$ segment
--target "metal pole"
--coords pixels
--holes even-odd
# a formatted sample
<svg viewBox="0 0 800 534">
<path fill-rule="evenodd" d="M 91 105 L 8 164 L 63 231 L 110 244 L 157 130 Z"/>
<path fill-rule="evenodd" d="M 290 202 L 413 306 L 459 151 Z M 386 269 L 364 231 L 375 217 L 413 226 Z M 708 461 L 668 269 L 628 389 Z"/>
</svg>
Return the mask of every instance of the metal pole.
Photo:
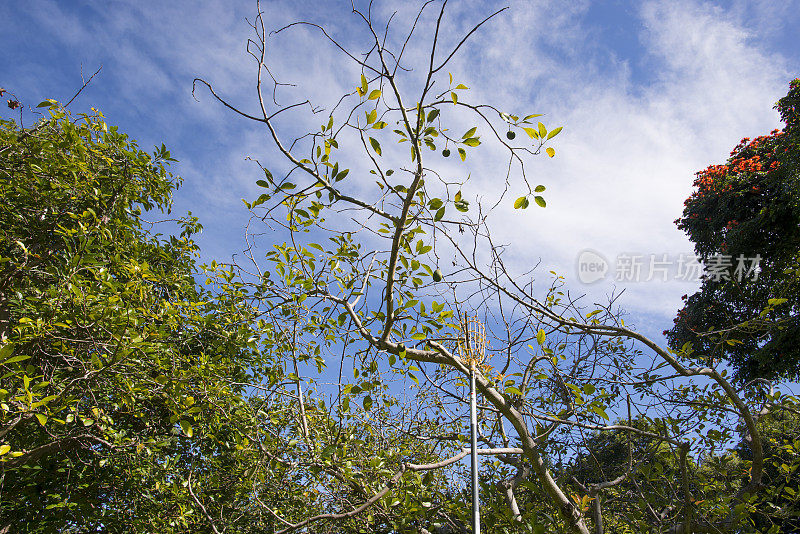
<svg viewBox="0 0 800 534">
<path fill-rule="evenodd" d="M 472 485 L 472 520 L 473 534 L 480 534 L 479 500 L 478 469 L 477 446 L 477 418 L 476 407 L 475 362 L 473 361 L 470 366 L 470 404 L 471 426 L 471 463 Z"/>
</svg>

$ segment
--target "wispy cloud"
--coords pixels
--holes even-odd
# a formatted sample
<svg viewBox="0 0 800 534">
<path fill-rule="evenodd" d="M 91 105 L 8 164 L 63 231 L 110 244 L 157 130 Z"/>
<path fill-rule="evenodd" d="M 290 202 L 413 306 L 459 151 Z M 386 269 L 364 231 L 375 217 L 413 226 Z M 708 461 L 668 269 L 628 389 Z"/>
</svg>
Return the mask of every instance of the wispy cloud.
<svg viewBox="0 0 800 534">
<path fill-rule="evenodd" d="M 798 21 L 796 2 L 734 2 L 728 7 L 690 0 L 617 3 L 624 20 L 613 31 L 626 38 L 612 45 L 600 19 L 595 3 L 516 0 L 510 9 L 473 36 L 446 70 L 471 87 L 465 98 L 516 113 L 544 113 L 547 126 L 566 126 L 555 140 L 556 158 L 536 157 L 528 167 L 530 181 L 547 185 L 547 209 L 511 210 L 514 195 L 522 192 L 520 181 L 491 219 L 498 241 L 513 245 L 508 258 L 520 270 L 541 258 L 544 266 L 573 278 L 577 253 L 588 246 L 613 259 L 619 252 L 658 253 L 691 252 L 691 244 L 672 225 L 689 193 L 694 173 L 711 163 L 722 162 L 740 137 L 758 135 L 779 125 L 772 103 L 786 92 L 788 80 L 800 71 L 800 45 L 790 26 Z M 104 72 L 82 100 L 101 109 L 146 145 L 165 141 L 182 162 L 178 170 L 188 180 L 178 197 L 178 208 L 191 210 L 206 223 L 205 250 L 225 257 L 241 249 L 241 228 L 247 218 L 239 199 L 256 195 L 257 167 L 243 159 L 247 154 L 278 170 L 285 169 L 262 130 L 236 117 L 201 93 L 197 103 L 190 94 L 192 78 L 199 74 L 246 111 L 255 111 L 254 64 L 244 50 L 255 2 L 118 2 L 111 9 L 92 4 L 75 5 L 41 0 L 0 5 L 1 45 L 19 51 L 21 57 L 0 59 L 3 84 L 40 98 L 63 94 L 64 79 L 103 64 Z M 272 37 L 268 60 L 279 80 L 296 85 L 279 90 L 281 104 L 309 98 L 313 105 L 327 110 L 358 81 L 359 69 L 314 29 L 306 26 Z M 360 21 L 350 13 L 349 2 L 281 2 L 263 2 L 270 30 L 301 18 L 325 24 L 352 52 L 361 52 L 369 40 Z M 448 178 L 473 176 L 467 194 L 492 200 L 503 180 L 505 155 L 483 130 L 484 145 L 470 155 L 467 165 L 430 154 L 429 163 Z M 678 306 L 687 284 L 631 284 L 622 304 L 654 324 L 667 320 Z M 471 26 L 503 3 L 459 1 L 448 4 L 439 45 L 440 54 L 452 48 Z M 437 5 L 422 19 L 402 63 L 417 70 L 406 73 L 403 88 L 413 92 L 428 61 Z M 396 11 L 393 21 L 395 43 L 412 24 L 418 2 L 380 2 L 374 7 L 376 18 L 386 20 Z M 306 110 L 281 117 L 280 126 L 289 134 L 318 128 L 327 112 L 313 115 Z M 455 132 L 473 122 L 448 110 L 450 124 Z M 592 299 L 612 290 L 610 282 L 584 288 Z M 356 162 L 358 149 L 342 148 L 342 158 Z M 14 39 L 32 43 L 25 51 Z"/>
<path fill-rule="evenodd" d="M 507 201 L 495 224 L 501 240 L 514 244 L 518 266 L 529 265 L 531 257 L 541 257 L 545 265 L 574 278 L 575 258 L 580 250 L 591 247 L 612 259 L 619 253 L 668 253 L 691 252 L 691 245 L 672 225 L 690 191 L 694 173 L 711 163 L 722 162 L 740 137 L 758 135 L 778 126 L 777 114 L 770 108 L 788 87 L 790 59 L 760 48 L 751 37 L 752 29 L 739 24 L 733 15 L 721 9 L 686 1 L 644 3 L 638 13 L 645 29 L 640 38 L 646 60 L 654 71 L 645 79 L 633 79 L 626 63 L 609 61 L 596 52 L 604 47 L 586 28 L 592 21 L 581 19 L 581 9 L 549 20 L 549 33 L 542 34 L 534 11 L 502 21 L 500 35 L 518 35 L 518 27 L 530 28 L 530 34 L 539 36 L 518 47 L 516 38 L 505 43 L 494 34 L 483 38 L 493 57 L 502 57 L 514 86 L 534 88 L 527 100 L 500 92 L 502 103 L 517 110 L 546 110 L 551 121 L 567 126 L 556 140 L 557 157 L 549 161 L 537 160 L 530 167 L 547 187 L 548 208 L 542 212 L 514 212 Z M 679 296 L 688 291 L 685 283 L 630 284 L 622 304 L 637 313 L 648 313 L 667 318 L 680 306 Z M 493 95 L 496 78 L 492 76 L 472 81 L 485 98 Z M 561 54 L 548 40 L 586 50 L 587 54 Z M 610 291 L 611 285 L 602 283 L 587 289 L 591 295 Z M 526 62 L 547 65 L 546 70 L 520 68 Z M 480 184 L 488 194 L 496 175 Z M 490 176 L 491 164 L 486 161 L 483 176 Z"/>
</svg>

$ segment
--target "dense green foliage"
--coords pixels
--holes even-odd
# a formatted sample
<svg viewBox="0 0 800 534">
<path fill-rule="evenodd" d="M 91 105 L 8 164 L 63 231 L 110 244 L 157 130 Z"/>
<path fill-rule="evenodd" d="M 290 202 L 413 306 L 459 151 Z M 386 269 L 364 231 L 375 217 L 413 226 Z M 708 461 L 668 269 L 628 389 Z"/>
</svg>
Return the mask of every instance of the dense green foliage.
<svg viewBox="0 0 800 534">
<path fill-rule="evenodd" d="M 741 439 L 736 447 L 723 453 L 687 459 L 691 472 L 690 503 L 696 515 L 712 521 L 722 521 L 733 509 L 741 513 L 742 523 L 734 532 L 790 533 L 798 531 L 800 514 L 800 424 L 794 401 L 785 405 L 775 405 L 759 414 L 758 423 L 764 443 L 765 462 L 764 491 L 740 504 L 732 503 L 729 497 L 746 484 L 752 454 L 748 439 Z M 630 533 L 647 531 L 651 528 L 670 523 L 669 516 L 682 511 L 673 504 L 681 501 L 674 496 L 680 493 L 680 453 L 668 444 L 644 437 L 631 440 L 621 433 L 613 435 L 594 434 L 587 440 L 585 452 L 558 468 L 560 476 L 572 482 L 575 496 L 585 494 L 577 483 L 584 485 L 622 478 L 622 482 L 602 494 L 605 528 L 610 532 Z M 643 417 L 633 422 L 636 427 L 655 432 L 659 425 Z M 631 462 L 636 457 L 645 457 L 645 461 Z M 588 512 L 593 502 L 587 499 L 586 506 Z M 641 486 L 647 486 L 649 491 L 641 492 Z"/>
<path fill-rule="evenodd" d="M 726 164 L 712 165 L 698 174 L 693 194 L 687 199 L 682 217 L 676 222 L 694 244 L 696 253 L 707 265 L 715 263 L 723 267 L 719 276 L 707 275 L 700 290 L 688 297 L 671 330 L 666 333 L 671 345 L 678 348 L 691 341 L 696 350 L 728 360 L 743 380 L 758 377 L 782 377 L 797 378 L 800 374 L 800 348 L 797 341 L 800 337 L 800 213 L 800 78 L 790 83 L 790 92 L 776 104 L 786 128 L 752 140 L 745 138 L 736 146 Z M 759 273 L 747 272 L 757 256 L 761 258 Z M 732 335 L 736 342 L 719 343 Z M 745 258 L 741 272 L 739 257 Z"/>
<path fill-rule="evenodd" d="M 763 413 L 758 422 L 764 438 L 765 453 L 768 459 L 765 472 L 765 491 L 756 499 L 750 512 L 750 516 L 754 529 L 761 532 L 779 532 L 788 533 L 800 531 L 800 412 L 796 409 L 796 405 L 793 401 L 789 406 L 778 406 L 772 411 Z M 740 480 L 744 478 L 743 470 L 735 468 L 738 459 L 749 460 L 752 456 L 748 441 L 744 439 L 735 450 L 717 467 L 734 475 L 739 473 Z"/>
<path fill-rule="evenodd" d="M 150 156 L 114 127 L 107 127 L 99 112 L 74 118 L 53 102 L 45 103 L 51 115 L 26 130 L 5 119 L 0 124 L 0 410 L 1 525 L 14 525 L 22 532 L 61 532 L 99 529 L 134 531 L 181 531 L 199 518 L 184 482 L 196 462 L 214 468 L 195 483 L 229 499 L 225 491 L 232 488 L 228 452 L 243 435 L 235 430 L 249 367 L 259 368 L 248 309 L 228 286 L 214 295 L 198 288 L 193 279 L 196 247 L 190 236 L 201 227 L 192 217 L 180 219 L 181 236 L 159 237 L 143 217 L 170 211 L 171 194 L 179 182 L 165 168 L 172 159 L 163 146 Z"/>
</svg>

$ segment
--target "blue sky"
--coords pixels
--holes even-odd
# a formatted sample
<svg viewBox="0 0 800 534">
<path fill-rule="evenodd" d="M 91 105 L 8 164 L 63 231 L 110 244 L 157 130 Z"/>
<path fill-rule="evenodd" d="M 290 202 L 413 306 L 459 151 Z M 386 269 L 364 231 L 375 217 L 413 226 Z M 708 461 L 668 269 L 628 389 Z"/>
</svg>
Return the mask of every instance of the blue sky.
<svg viewBox="0 0 800 534">
<path fill-rule="evenodd" d="M 682 294 L 692 292 L 695 284 L 676 280 L 615 284 L 610 278 L 588 286 L 575 281 L 576 257 L 589 247 L 612 261 L 619 253 L 668 255 L 672 260 L 692 246 L 674 226 L 697 170 L 723 161 L 739 139 L 764 134 L 780 125 L 772 104 L 787 92 L 789 80 L 800 75 L 800 1 L 706 2 L 682 0 L 634 2 L 612 0 L 600 2 L 512 1 L 509 10 L 481 30 L 450 67 L 455 77 L 469 86 L 475 99 L 490 102 L 513 113 L 545 113 L 547 125 L 566 127 L 555 143 L 556 158 L 539 157 L 530 164 L 534 182 L 547 185 L 548 208 L 518 212 L 505 205 L 494 214 L 497 241 L 512 244 L 511 261 L 522 267 L 540 259 L 543 265 L 567 276 L 573 289 L 600 300 L 615 288 L 627 290 L 621 302 L 635 323 L 652 335 L 669 326 Z M 244 19 L 255 14 L 255 1 L 162 2 L 5 0 L 0 5 L 0 84 L 31 106 L 48 97 L 66 101 L 81 84 L 81 69 L 86 77 L 102 65 L 102 71 L 72 106 L 77 112 L 94 106 L 146 148 L 164 142 L 180 162 L 174 168 L 186 181 L 175 197 L 178 212 L 192 211 L 206 227 L 200 241 L 205 258 L 226 260 L 242 250 L 247 213 L 239 199 L 257 196 L 258 169 L 246 156 L 280 167 L 263 131 L 229 113 L 201 91 L 196 101 L 191 95 L 192 79 L 200 75 L 245 109 L 255 109 L 253 64 L 243 48 L 250 31 Z M 297 84 L 296 94 L 309 94 L 316 105 L 327 107 L 358 82 L 358 71 L 313 33 L 301 30 L 276 41 L 273 64 L 281 79 Z M 364 43 L 362 29 L 344 1 L 290 2 L 264 2 L 268 21 L 276 26 L 302 18 L 324 24 L 349 45 Z M 452 1 L 445 18 L 442 43 L 451 43 L 465 29 L 505 3 Z M 472 163 L 473 196 L 491 195 L 499 151 L 486 145 Z M 398 29 L 408 24 L 419 2 L 376 2 L 376 19 L 384 19 L 396 9 Z M 419 46 L 411 46 L 408 57 L 421 59 L 432 20 L 422 21 Z M 320 123 L 318 118 L 299 115 L 283 124 L 290 129 Z M 442 161 L 443 172 L 454 162 Z"/>
</svg>

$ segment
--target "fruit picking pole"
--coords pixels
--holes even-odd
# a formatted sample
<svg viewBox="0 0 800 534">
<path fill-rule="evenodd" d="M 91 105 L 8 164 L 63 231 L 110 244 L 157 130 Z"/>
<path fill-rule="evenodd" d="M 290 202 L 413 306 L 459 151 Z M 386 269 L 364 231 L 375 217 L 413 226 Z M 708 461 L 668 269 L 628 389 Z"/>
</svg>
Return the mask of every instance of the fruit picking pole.
<svg viewBox="0 0 800 534">
<path fill-rule="evenodd" d="M 477 405 L 476 376 L 478 365 L 483 362 L 486 348 L 486 335 L 484 326 L 477 317 L 471 318 L 465 312 L 463 317 L 460 321 L 463 336 L 458 343 L 458 350 L 464 362 L 469 364 L 470 390 L 470 416 L 471 450 L 471 475 L 472 497 L 472 534 L 480 534 L 479 497 L 478 467 L 477 430 Z"/>
<path fill-rule="evenodd" d="M 470 427 L 471 433 L 471 464 L 472 486 L 472 518 L 473 534 L 479 534 L 480 530 L 479 501 L 478 469 L 477 446 L 477 425 L 476 402 L 476 390 L 475 375 L 476 371 L 475 362 L 473 361 L 470 366 L 470 411 L 471 423 Z"/>
</svg>

